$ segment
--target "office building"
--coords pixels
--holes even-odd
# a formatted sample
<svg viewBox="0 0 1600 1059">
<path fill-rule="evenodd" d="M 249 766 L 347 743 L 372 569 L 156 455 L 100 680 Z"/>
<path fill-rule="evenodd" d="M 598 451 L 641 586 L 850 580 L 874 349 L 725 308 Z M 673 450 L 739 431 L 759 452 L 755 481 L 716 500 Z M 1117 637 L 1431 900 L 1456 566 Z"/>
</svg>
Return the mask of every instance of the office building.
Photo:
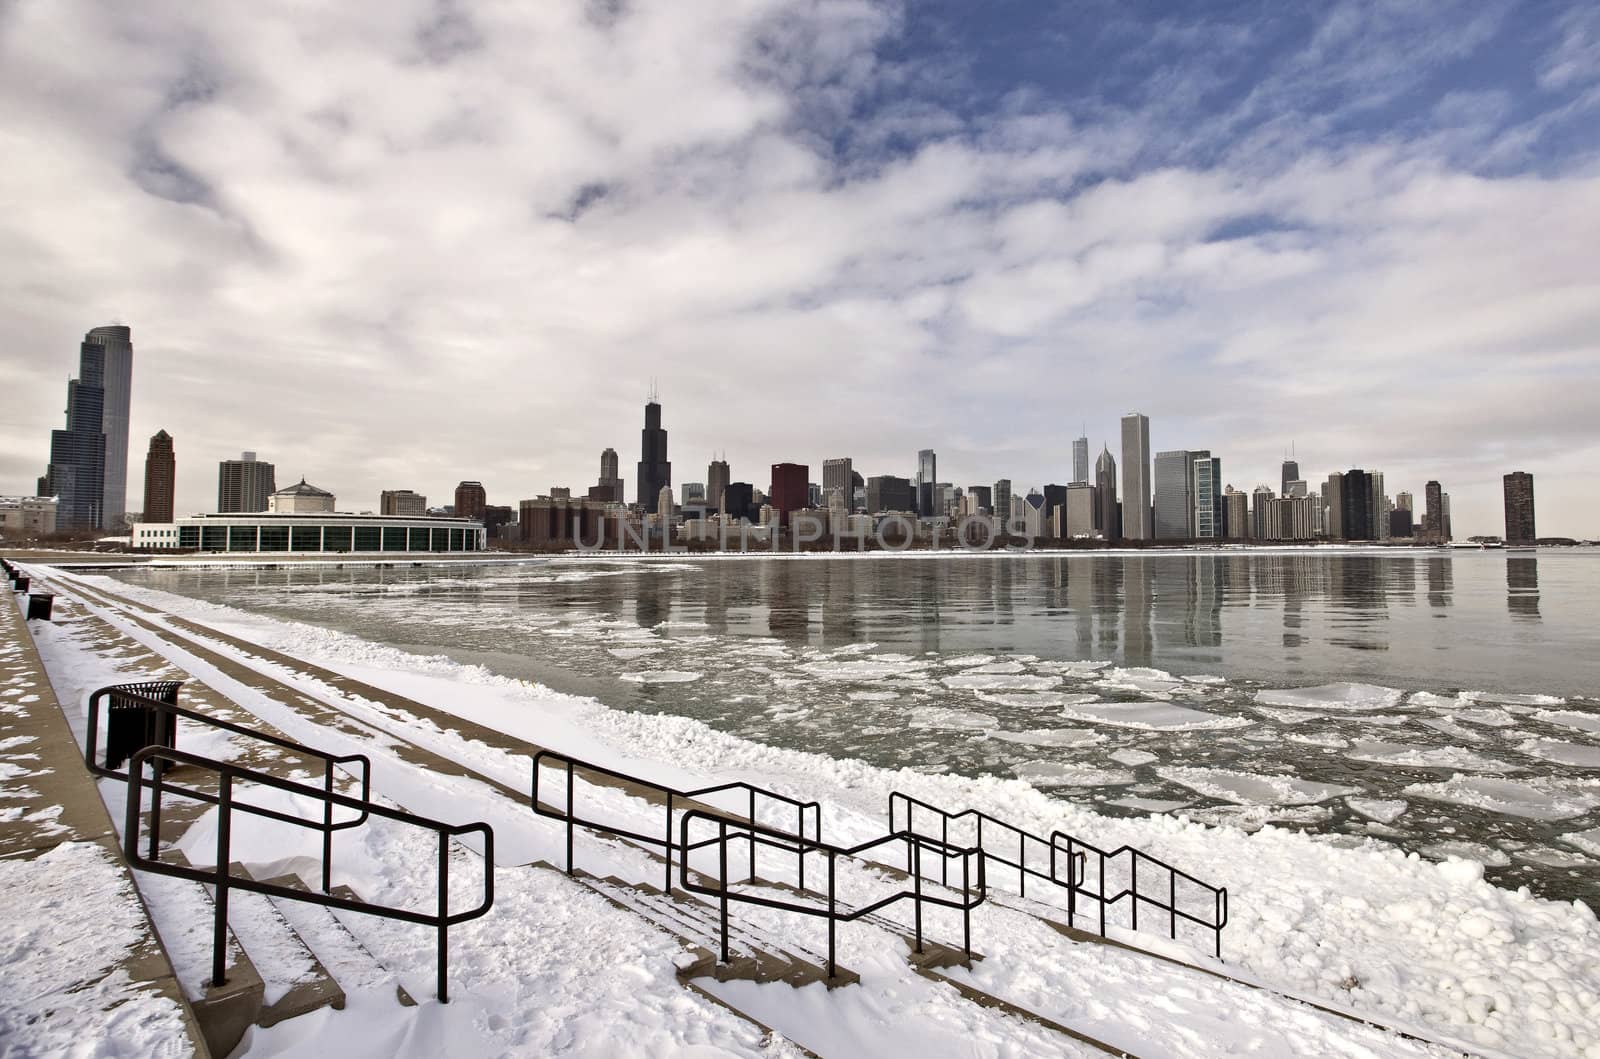
<svg viewBox="0 0 1600 1059">
<path fill-rule="evenodd" d="M 1291 488 L 1291 483 L 1301 480 L 1298 463 L 1296 459 L 1286 458 L 1281 464 L 1281 481 L 1280 486 L 1281 494 L 1285 497 L 1295 495 Z"/>
<path fill-rule="evenodd" d="M 1012 484 L 1010 479 L 1000 479 L 995 482 L 992 488 L 993 516 L 1008 526 L 1012 516 Z"/>
<path fill-rule="evenodd" d="M 723 495 L 731 479 L 729 463 L 724 459 L 713 458 L 708 465 L 706 488 L 706 501 L 708 509 L 719 512 L 725 511 Z"/>
<path fill-rule="evenodd" d="M 1220 457 L 1212 457 L 1208 450 L 1200 450 L 1191 453 L 1192 476 L 1191 489 L 1194 505 L 1193 536 L 1197 539 L 1219 539 L 1226 534 L 1226 515 Z"/>
<path fill-rule="evenodd" d="M 269 497 L 276 491 L 274 464 L 257 460 L 255 452 L 243 452 L 240 459 L 223 461 L 219 465 L 219 479 L 217 512 L 223 514 L 267 511 Z"/>
<path fill-rule="evenodd" d="M 1276 499 L 1271 488 L 1263 484 L 1257 486 L 1251 497 L 1251 508 L 1248 532 L 1235 532 L 1233 536 L 1259 540 L 1275 539 L 1270 535 L 1268 523 L 1270 512 Z"/>
<path fill-rule="evenodd" d="M 172 438 L 164 429 L 151 438 L 146 457 L 143 508 L 142 520 L 155 523 L 172 522 L 174 518 L 175 496 L 175 453 Z"/>
<path fill-rule="evenodd" d="M 274 492 L 268 499 L 267 510 L 272 514 L 295 515 L 334 513 L 336 499 L 333 493 L 308 484 L 303 477 L 298 483 Z M 423 500 L 420 509 L 410 513 L 414 517 L 426 517 L 426 498 L 417 498 Z"/>
<path fill-rule="evenodd" d="M 1250 536 L 1249 529 L 1249 495 L 1234 488 L 1230 484 L 1224 490 L 1224 503 L 1223 536 L 1232 539 L 1244 539 Z"/>
<path fill-rule="evenodd" d="M 486 488 L 479 481 L 461 481 L 455 489 L 454 498 L 454 516 L 485 521 L 487 502 Z"/>
<path fill-rule="evenodd" d="M 1117 491 L 1117 470 L 1116 461 L 1109 452 L 1109 447 L 1104 447 L 1096 462 L 1096 496 L 1098 507 L 1098 528 L 1102 536 L 1109 541 L 1120 540 L 1122 536 L 1121 527 L 1121 514 Z"/>
<path fill-rule="evenodd" d="M 1407 512 L 1414 512 L 1414 501 L 1413 494 L 1409 492 L 1400 492 L 1396 494 L 1394 508 L 1396 510 L 1403 510 Z"/>
<path fill-rule="evenodd" d="M 1368 481 L 1368 539 L 1381 541 L 1389 538 L 1389 521 L 1390 503 L 1385 490 L 1384 474 L 1380 471 L 1372 471 L 1367 473 Z"/>
<path fill-rule="evenodd" d="M 645 407 L 645 422 L 641 434 L 641 456 L 637 466 L 637 502 L 646 513 L 656 513 L 661 489 L 671 485 L 671 464 L 668 458 L 668 432 L 661 427 L 661 407 L 653 395 Z"/>
<path fill-rule="evenodd" d="M 1124 416 L 1121 421 L 1123 538 L 1133 540 L 1147 540 L 1153 537 L 1151 521 L 1151 457 L 1149 443 L 1149 418 L 1135 411 Z"/>
<path fill-rule="evenodd" d="M 916 480 L 917 492 L 917 513 L 922 517 L 930 517 L 942 513 L 938 507 L 938 498 L 935 491 L 938 483 L 936 453 L 929 448 L 918 452 L 918 467 Z"/>
<path fill-rule="evenodd" d="M 1331 540 L 1344 540 L 1345 522 L 1344 509 L 1345 505 L 1344 484 L 1344 475 L 1334 471 L 1327 479 L 1322 490 L 1324 513 L 1323 519 L 1325 535 Z"/>
<path fill-rule="evenodd" d="M 1364 541 L 1372 539 L 1372 524 L 1370 515 L 1371 489 L 1370 475 L 1366 471 L 1353 468 L 1342 475 L 1341 539 L 1349 541 Z"/>
<path fill-rule="evenodd" d="M 906 478 L 894 476 L 874 476 L 867 479 L 866 494 L 866 507 L 869 514 L 896 513 L 916 513 L 916 498 L 912 482 Z"/>
<path fill-rule="evenodd" d="M 1441 484 L 1434 479 L 1425 484 L 1424 512 L 1421 539 L 1426 543 L 1438 544 L 1448 540 L 1444 531 L 1443 496 Z"/>
<path fill-rule="evenodd" d="M 1403 508 L 1396 506 L 1389 514 L 1390 530 L 1389 534 L 1392 539 L 1409 539 L 1414 535 L 1413 512 L 1408 508 Z"/>
<path fill-rule="evenodd" d="M 1066 486 L 1055 484 L 1047 484 L 1042 491 L 1045 501 L 1044 511 L 1048 526 L 1053 526 L 1057 510 L 1064 506 L 1066 499 Z"/>
<path fill-rule="evenodd" d="M 825 460 L 823 466 L 823 480 L 821 484 L 824 496 L 829 496 L 836 491 L 842 496 L 847 514 L 854 511 L 854 474 L 852 458 L 836 458 Z"/>
<path fill-rule="evenodd" d="M 427 498 L 408 489 L 382 491 L 380 497 L 380 515 L 385 516 L 419 517 L 427 515 Z"/>
<path fill-rule="evenodd" d="M 1154 462 L 1154 537 L 1161 540 L 1188 540 L 1194 536 L 1193 467 L 1194 454 L 1187 450 L 1172 450 L 1156 454 Z"/>
<path fill-rule="evenodd" d="M 1508 545 L 1532 545 L 1536 540 L 1533 478 L 1531 474 L 1519 471 L 1506 474 L 1503 478 L 1505 525 L 1505 540 Z"/>
<path fill-rule="evenodd" d="M 1039 539 L 1051 535 L 1050 529 L 1047 523 L 1048 513 L 1044 495 L 1035 488 L 1023 497 L 1021 526 L 1024 535 L 1033 539 Z"/>
<path fill-rule="evenodd" d="M 52 430 L 49 462 L 40 494 L 58 498 L 57 525 L 59 529 L 96 529 L 108 526 L 105 492 L 105 467 L 108 450 L 104 424 L 106 393 L 105 386 L 106 346 L 86 338 L 80 347 L 80 359 L 77 378 L 69 378 L 65 430 Z"/>
<path fill-rule="evenodd" d="M 104 492 L 104 528 L 121 529 L 126 510 L 133 349 L 130 327 L 114 325 L 93 328 L 86 336 L 85 342 L 97 344 L 104 349 L 103 377 L 104 381 L 103 432 L 105 437 Z"/>
<path fill-rule="evenodd" d="M 771 476 L 769 504 L 773 507 L 779 526 L 788 526 L 790 513 L 809 507 L 809 466 L 792 463 L 771 464 Z"/>
<path fill-rule="evenodd" d="M 694 482 L 686 482 L 681 487 L 681 506 L 685 507 L 694 506 L 703 508 L 706 504 L 706 488 L 704 483 Z"/>
<path fill-rule="evenodd" d="M 721 513 L 728 519 L 754 522 L 758 516 L 760 504 L 756 502 L 754 489 L 751 483 L 739 482 L 729 482 L 723 492 L 723 508 Z"/>
<path fill-rule="evenodd" d="M 1303 498 L 1309 495 L 1308 483 L 1303 480 L 1295 479 L 1284 483 L 1284 491 L 1283 495 L 1286 497 Z"/>
<path fill-rule="evenodd" d="M 1069 539 L 1080 539 L 1095 536 L 1099 529 L 1099 510 L 1095 487 L 1086 482 L 1075 482 L 1068 485 L 1065 507 L 1064 536 Z"/>
<path fill-rule="evenodd" d="M 33 496 L 29 497 L 0 497 L 0 536 L 12 540 L 45 536 L 57 532 L 58 503 L 54 497 Z"/>
<path fill-rule="evenodd" d="M 969 502 L 967 506 L 975 509 L 972 513 L 976 514 L 993 512 L 993 490 L 991 486 L 979 485 L 969 485 L 965 491 Z"/>
<path fill-rule="evenodd" d="M 620 476 L 619 459 L 615 449 L 608 447 L 601 452 L 600 470 L 596 485 L 590 488 L 587 493 L 589 499 L 604 502 L 622 504 L 625 500 L 625 482 Z"/>
<path fill-rule="evenodd" d="M 1089 442 L 1087 436 L 1081 436 L 1073 441 L 1072 445 L 1073 459 L 1073 483 L 1089 484 L 1090 467 L 1089 452 Z"/>
<path fill-rule="evenodd" d="M 1445 492 L 1441 494 L 1441 516 L 1443 540 L 1448 542 L 1453 540 L 1453 532 L 1451 520 L 1451 502 L 1449 493 Z"/>
</svg>

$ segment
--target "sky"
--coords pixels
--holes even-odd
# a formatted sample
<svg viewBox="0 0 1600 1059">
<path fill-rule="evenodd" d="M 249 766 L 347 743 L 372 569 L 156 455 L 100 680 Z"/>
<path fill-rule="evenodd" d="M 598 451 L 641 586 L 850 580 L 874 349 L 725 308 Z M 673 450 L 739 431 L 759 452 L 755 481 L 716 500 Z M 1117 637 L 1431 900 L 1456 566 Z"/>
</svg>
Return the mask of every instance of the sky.
<svg viewBox="0 0 1600 1059">
<path fill-rule="evenodd" d="M 214 508 L 217 462 L 248 449 L 275 463 L 280 486 L 306 477 L 351 510 L 376 509 L 380 489 L 410 488 L 448 504 L 460 479 L 483 480 L 493 504 L 594 484 L 603 447 L 618 449 L 631 501 L 646 394 L 659 390 L 676 483 L 704 480 L 711 455 L 726 451 L 734 478 L 765 487 L 771 464 L 850 456 L 861 473 L 912 476 L 918 449 L 936 449 L 941 479 L 968 486 L 1010 477 L 1018 489 L 1071 480 L 1071 438 L 1119 447 L 1121 414 L 1148 414 L 1153 449 L 1211 449 L 1237 489 L 1272 483 L 1291 443 L 1308 480 L 1353 467 L 1383 470 L 1390 493 L 1444 483 L 1458 535 L 1502 532 L 1501 474 L 1534 473 L 1541 535 L 1600 536 L 1600 5 L 1485 0 L 1316 4 L 829 0 L 566 0 L 360 4 L 0 1 L 0 493 L 33 492 L 85 330 L 112 321 L 132 326 L 136 352 L 128 496 L 138 507 L 146 438 L 163 428 L 176 439 L 179 512 Z"/>
</svg>

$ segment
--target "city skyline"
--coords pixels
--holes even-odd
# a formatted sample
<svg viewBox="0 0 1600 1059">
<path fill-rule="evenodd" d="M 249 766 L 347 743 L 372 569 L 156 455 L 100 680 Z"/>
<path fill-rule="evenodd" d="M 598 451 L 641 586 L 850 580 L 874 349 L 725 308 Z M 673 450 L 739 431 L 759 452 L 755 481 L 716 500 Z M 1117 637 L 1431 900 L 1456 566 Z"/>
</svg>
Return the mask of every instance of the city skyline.
<svg viewBox="0 0 1600 1059">
<path fill-rule="evenodd" d="M 1117 442 L 1116 408 L 1150 416 L 1152 451 L 1203 446 L 1220 455 L 1236 489 L 1274 482 L 1284 439 L 1296 438 L 1309 480 L 1333 468 L 1381 467 L 1393 485 L 1448 482 L 1457 534 L 1499 531 L 1501 475 L 1520 467 L 1537 474 L 1543 533 L 1592 537 L 1600 508 L 1587 479 L 1600 451 L 1600 310 L 1588 247 L 1600 240 L 1600 177 L 1594 173 L 1592 11 L 1573 3 L 1522 16 L 1470 6 L 1424 18 L 1397 8 L 1271 12 L 1228 8 L 1142 21 L 1135 12 L 1015 11 L 1015 22 L 980 12 L 847 1 L 801 12 L 624 9 L 604 21 L 562 3 L 519 13 L 456 12 L 448 34 L 428 15 L 287 23 L 273 10 L 174 9 L 148 34 L 118 7 L 16 4 L 0 17 L 4 127 L 21 145 L 0 186 L 27 207 L 0 218 L 10 254 L 0 295 L 11 403 L 0 429 L 0 477 L 22 493 L 41 471 L 40 433 L 58 424 L 73 340 L 90 323 L 123 321 L 139 329 L 139 366 L 128 436 L 179 438 L 178 509 L 206 508 L 208 465 L 248 447 L 367 506 L 396 482 L 442 498 L 460 479 L 479 479 L 497 501 L 593 481 L 594 452 L 629 445 L 643 379 L 659 376 L 682 455 L 726 451 L 734 470 L 849 455 L 864 472 L 908 474 L 907 449 L 936 448 L 944 481 L 1070 482 L 1072 439 Z M 603 93 L 581 55 L 617 57 Z M 137 270 L 110 261 L 105 246 L 140 247 Z M 71 51 L 26 46 L 39 39 L 72 39 Z M 667 67 L 648 58 L 665 47 L 683 54 Z M 656 100 L 686 101 L 665 120 Z M 277 71 L 321 69 L 315 82 Z"/>
</svg>

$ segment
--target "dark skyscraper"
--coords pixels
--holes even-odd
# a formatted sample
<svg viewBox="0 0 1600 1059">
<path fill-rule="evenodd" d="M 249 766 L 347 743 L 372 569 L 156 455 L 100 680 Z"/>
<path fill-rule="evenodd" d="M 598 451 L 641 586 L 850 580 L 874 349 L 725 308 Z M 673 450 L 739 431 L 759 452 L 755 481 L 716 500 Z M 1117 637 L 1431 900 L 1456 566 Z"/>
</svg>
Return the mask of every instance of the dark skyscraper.
<svg viewBox="0 0 1600 1059">
<path fill-rule="evenodd" d="M 660 490 L 671 485 L 671 465 L 668 459 L 668 432 L 661 427 L 661 406 L 652 398 L 645 407 L 645 422 L 641 437 L 641 457 L 637 465 L 637 501 L 641 509 L 650 514 L 657 513 Z"/>
<path fill-rule="evenodd" d="M 724 510 L 723 494 L 730 482 L 731 472 L 729 463 L 724 459 L 713 458 L 708 465 L 705 499 L 708 509 L 719 512 Z"/>
<path fill-rule="evenodd" d="M 915 491 L 909 479 L 895 476 L 874 476 L 867 479 L 866 488 L 866 503 L 868 512 L 874 514 L 889 512 L 914 512 L 916 505 Z"/>
<path fill-rule="evenodd" d="M 239 460 L 222 461 L 219 465 L 218 513 L 250 513 L 267 511 L 269 497 L 276 492 L 274 464 L 256 460 L 254 452 L 244 452 Z"/>
<path fill-rule="evenodd" d="M 1532 545 L 1536 540 L 1533 476 L 1529 473 L 1520 471 L 1506 474 L 1503 478 L 1506 544 L 1514 545 Z"/>
<path fill-rule="evenodd" d="M 807 465 L 788 463 L 772 464 L 769 503 L 778 511 L 779 525 L 788 526 L 790 512 L 806 507 L 809 499 L 809 469 Z"/>
<path fill-rule="evenodd" d="M 121 324 L 92 328 L 85 337 L 85 345 L 98 345 L 103 352 L 103 376 L 104 398 L 102 428 L 105 438 L 102 527 L 114 530 L 121 527 L 127 508 L 127 477 L 133 352 L 130 328 Z"/>
<path fill-rule="evenodd" d="M 106 438 L 104 431 L 106 350 L 105 345 L 87 340 L 81 346 L 78 378 L 69 379 L 66 429 L 52 431 L 50 459 L 46 477 L 46 492 L 59 498 L 57 524 L 60 529 L 100 528 L 106 525 L 105 482 Z"/>
<path fill-rule="evenodd" d="M 936 453 L 931 449 L 918 451 L 917 495 L 917 513 L 922 517 L 930 517 L 941 513 L 937 485 L 937 468 Z"/>
<path fill-rule="evenodd" d="M 739 482 L 729 482 L 724 489 L 723 500 L 725 507 L 723 514 L 732 519 L 742 519 L 753 523 L 760 513 L 754 509 L 753 495 L 754 491 L 751 483 Z"/>
<path fill-rule="evenodd" d="M 1099 520 L 1102 536 L 1109 541 L 1119 540 L 1122 536 L 1120 511 L 1117 495 L 1117 465 L 1108 448 L 1103 448 L 1103 452 L 1096 462 L 1096 495 L 1099 511 Z"/>
<path fill-rule="evenodd" d="M 1291 483 L 1301 480 L 1297 461 L 1293 459 L 1285 459 L 1282 464 L 1281 473 L 1281 484 L 1280 495 L 1287 497 L 1291 495 Z"/>
<path fill-rule="evenodd" d="M 163 429 L 151 438 L 145 464 L 143 518 L 145 522 L 172 522 L 174 517 L 175 473 L 175 454 L 172 439 Z"/>
<path fill-rule="evenodd" d="M 600 472 L 597 484 L 588 491 L 588 499 L 619 503 L 624 503 L 624 483 L 619 474 L 618 455 L 614 449 L 608 447 L 602 451 Z"/>
<path fill-rule="evenodd" d="M 479 481 L 461 481 L 456 488 L 454 499 L 454 512 L 457 517 L 481 520 L 485 518 L 487 503 L 486 489 Z"/>
<path fill-rule="evenodd" d="M 1425 507 L 1421 537 L 1425 543 L 1441 543 L 1447 540 L 1444 525 L 1444 510 L 1442 488 L 1437 480 L 1429 480 L 1425 487 Z"/>
<path fill-rule="evenodd" d="M 1343 488 L 1341 517 L 1342 523 L 1342 539 L 1351 541 L 1370 540 L 1374 537 L 1370 512 L 1371 498 L 1371 482 L 1369 473 L 1359 469 L 1352 469 L 1343 475 Z"/>
</svg>

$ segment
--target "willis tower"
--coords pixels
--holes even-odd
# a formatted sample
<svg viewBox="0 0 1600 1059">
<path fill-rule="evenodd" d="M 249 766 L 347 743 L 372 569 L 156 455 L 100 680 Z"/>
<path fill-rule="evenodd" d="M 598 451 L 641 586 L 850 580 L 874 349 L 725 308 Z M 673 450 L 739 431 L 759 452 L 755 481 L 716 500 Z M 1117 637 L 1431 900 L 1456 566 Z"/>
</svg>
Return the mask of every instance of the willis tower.
<svg viewBox="0 0 1600 1059">
<path fill-rule="evenodd" d="M 651 398 L 645 407 L 645 424 L 642 431 L 641 457 L 637 465 L 638 502 L 641 509 L 650 514 L 657 513 L 660 489 L 671 486 L 671 465 L 667 457 L 667 432 L 661 426 L 661 408 L 652 387 Z"/>
</svg>

